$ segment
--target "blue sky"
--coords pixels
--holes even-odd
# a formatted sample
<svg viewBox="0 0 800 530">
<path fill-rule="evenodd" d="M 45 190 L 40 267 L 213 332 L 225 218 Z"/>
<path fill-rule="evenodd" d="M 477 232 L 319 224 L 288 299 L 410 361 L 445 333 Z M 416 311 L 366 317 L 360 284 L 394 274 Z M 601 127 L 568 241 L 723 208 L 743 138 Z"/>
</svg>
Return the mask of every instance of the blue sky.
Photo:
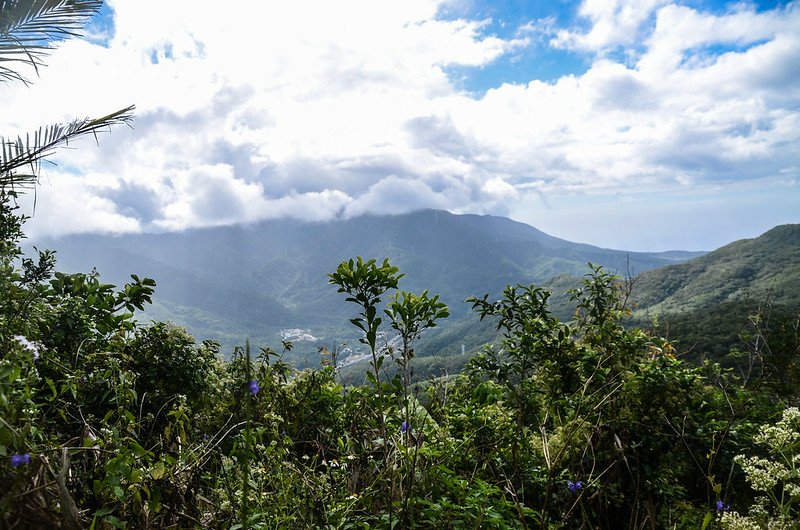
<svg viewBox="0 0 800 530">
<path fill-rule="evenodd" d="M 537 38 L 519 52 L 502 56 L 481 68 L 451 68 L 450 72 L 455 82 L 467 90 L 477 95 L 505 83 L 526 83 L 532 79 L 553 82 L 565 74 L 581 75 L 591 66 L 591 58 L 586 54 L 549 47 L 546 38 Z M 500 1 L 488 3 L 468 2 L 443 6 L 438 15 L 444 19 L 468 18 L 487 21 L 482 32 L 512 39 L 522 34 L 520 29 L 532 22 L 554 19 L 549 23 L 565 26 L 581 22 L 575 16 L 579 3 L 558 1 L 551 2 Z"/>
<path fill-rule="evenodd" d="M 582 75 L 591 67 L 594 57 L 592 53 L 553 47 L 545 36 L 535 39 L 519 53 L 507 54 L 480 68 L 451 68 L 450 72 L 454 80 L 467 91 L 479 95 L 504 83 L 526 83 L 533 79 L 552 82 L 565 75 Z M 488 2 L 467 1 L 443 5 L 437 16 L 446 20 L 465 18 L 487 21 L 482 33 L 500 36 L 506 39 L 513 39 L 521 34 L 520 29 L 532 22 L 551 25 L 555 28 L 573 27 L 587 31 L 591 29 L 591 21 L 577 15 L 582 2 L 565 0 L 547 1 L 504 0 Z M 681 3 L 719 16 L 729 12 L 736 3 L 720 1 L 707 2 L 696 1 Z M 644 46 L 631 45 L 608 50 L 609 55 L 624 63 L 631 63 L 625 54 L 631 48 L 640 53 L 644 51 Z M 749 3 L 754 12 L 763 12 L 786 6 L 787 1 L 761 1 Z M 716 54 L 743 49 L 734 44 L 726 43 L 716 46 L 712 53 Z M 647 23 L 651 25 L 655 22 L 655 12 L 648 17 Z"/>
<path fill-rule="evenodd" d="M 0 120 L 4 130 L 29 130 L 43 123 L 104 114 L 133 103 L 138 106 L 135 125 L 59 153 L 37 192 L 38 209 L 28 229 L 33 237 L 90 231 L 121 232 L 177 230 L 287 216 L 316 222 L 366 213 L 398 213 L 424 207 L 509 216 L 566 239 L 626 250 L 711 249 L 743 237 L 754 237 L 777 224 L 800 221 L 800 10 L 797 2 L 746 2 L 645 0 L 523 1 L 432 0 L 254 3 L 234 0 L 222 10 L 213 2 L 137 0 L 110 0 L 88 27 L 86 39 L 66 41 L 54 52 L 33 87 L 7 89 L 8 109 Z"/>
</svg>

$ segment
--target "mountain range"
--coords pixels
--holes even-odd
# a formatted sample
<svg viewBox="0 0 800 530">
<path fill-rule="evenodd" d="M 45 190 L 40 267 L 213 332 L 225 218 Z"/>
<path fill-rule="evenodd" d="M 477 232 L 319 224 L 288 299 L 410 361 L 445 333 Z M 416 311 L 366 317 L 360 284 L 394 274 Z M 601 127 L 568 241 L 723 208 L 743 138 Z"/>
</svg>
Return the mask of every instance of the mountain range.
<svg viewBox="0 0 800 530">
<path fill-rule="evenodd" d="M 366 216 L 314 224 L 293 220 L 268 220 L 248 225 L 207 228 L 160 234 L 82 235 L 35 242 L 39 246 L 56 250 L 60 269 L 69 272 L 86 272 L 95 266 L 105 281 L 119 285 L 133 274 L 155 278 L 157 285 L 153 306 L 146 311 L 144 319 L 169 320 L 183 325 L 199 339 L 218 340 L 226 353 L 249 337 L 254 344 L 276 346 L 283 340 L 294 341 L 293 360 L 300 365 L 315 364 L 317 347 L 346 343 L 354 350 L 358 338 L 348 320 L 358 311 L 326 281 L 341 261 L 356 257 L 388 259 L 406 275 L 399 284 L 402 290 L 439 294 L 450 308 L 451 318 L 424 341 L 428 352 L 458 355 L 480 345 L 491 333 L 491 325 L 479 324 L 464 301 L 471 295 L 498 295 L 507 284 L 548 283 L 558 289 L 586 273 L 590 261 L 618 274 L 636 276 L 636 298 L 641 316 L 646 309 L 661 314 L 700 309 L 720 300 L 733 299 L 755 286 L 772 288 L 773 296 L 790 297 L 799 291 L 797 277 L 784 274 L 786 260 L 797 262 L 799 225 L 781 226 L 757 239 L 738 242 L 711 253 L 675 251 L 654 253 L 627 252 L 574 243 L 553 237 L 525 224 L 497 216 L 457 215 L 438 210 L 424 210 L 397 216 Z"/>
</svg>

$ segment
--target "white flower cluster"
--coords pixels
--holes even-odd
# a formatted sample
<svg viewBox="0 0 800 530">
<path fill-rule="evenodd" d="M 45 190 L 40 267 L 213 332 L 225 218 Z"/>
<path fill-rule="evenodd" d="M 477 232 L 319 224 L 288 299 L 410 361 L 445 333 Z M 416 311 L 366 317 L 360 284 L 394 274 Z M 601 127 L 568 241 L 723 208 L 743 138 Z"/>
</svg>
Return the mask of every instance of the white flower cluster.
<svg viewBox="0 0 800 530">
<path fill-rule="evenodd" d="M 797 522 L 789 519 L 785 517 L 777 517 L 769 520 L 767 524 L 767 530 L 796 530 L 797 526 L 796 525 Z"/>
<path fill-rule="evenodd" d="M 741 515 L 735 511 L 721 513 L 719 522 L 722 528 L 729 530 L 786 530 L 797 528 L 795 519 L 800 513 L 790 507 L 800 499 L 800 443 L 800 409 L 793 407 L 785 409 L 781 420 L 774 425 L 763 426 L 754 440 L 766 448 L 770 454 L 770 458 L 739 455 L 734 459 L 741 467 L 754 490 L 768 494 L 769 497 L 760 497 L 754 506 L 750 508 L 748 517 Z M 770 510 L 768 506 L 770 497 L 774 502 L 776 510 Z M 791 512 L 792 517 L 786 516 L 787 512 Z M 770 515 L 777 512 L 784 515 Z"/>
<path fill-rule="evenodd" d="M 39 345 L 29 340 L 25 337 L 21 335 L 14 335 L 14 339 L 22 346 L 33 354 L 34 360 L 38 360 L 40 348 Z"/>
<path fill-rule="evenodd" d="M 739 515 L 736 511 L 731 512 L 723 512 L 720 521 L 722 528 L 729 530 L 762 530 L 762 527 L 752 518 Z"/>
<path fill-rule="evenodd" d="M 796 407 L 790 407 L 784 411 L 782 419 L 774 425 L 766 426 L 762 427 L 759 433 L 755 438 L 756 442 L 765 446 L 774 451 L 781 451 L 800 441 L 800 410 Z"/>
<path fill-rule="evenodd" d="M 764 492 L 769 491 L 775 487 L 779 481 L 786 481 L 792 477 L 792 471 L 781 463 L 763 458 L 755 457 L 751 457 L 747 458 L 743 455 L 738 455 L 733 460 L 742 467 L 747 477 L 747 479 L 755 490 Z"/>
</svg>

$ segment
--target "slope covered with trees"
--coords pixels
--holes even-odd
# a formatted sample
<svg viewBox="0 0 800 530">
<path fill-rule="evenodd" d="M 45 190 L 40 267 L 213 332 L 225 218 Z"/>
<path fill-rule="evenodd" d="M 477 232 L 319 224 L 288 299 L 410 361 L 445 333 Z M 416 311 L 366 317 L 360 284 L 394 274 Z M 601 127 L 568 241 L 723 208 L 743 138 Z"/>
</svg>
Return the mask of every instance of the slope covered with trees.
<svg viewBox="0 0 800 530">
<path fill-rule="evenodd" d="M 678 350 L 694 359 L 710 356 L 731 366 L 747 362 L 747 350 L 765 346 L 756 342 L 761 335 L 768 334 L 787 344 L 798 344 L 798 326 L 797 317 L 800 307 L 800 225 L 784 225 L 776 227 L 757 238 L 738 241 L 689 262 L 645 272 L 636 278 L 632 299 L 636 305 L 635 317 L 638 324 L 645 325 L 655 320 L 664 334 L 679 340 Z M 732 349 L 739 352 L 729 356 Z"/>
<path fill-rule="evenodd" d="M 643 273 L 638 277 L 634 294 L 635 299 L 640 306 L 648 311 L 661 313 L 686 312 L 705 309 L 717 304 L 737 300 L 747 300 L 755 302 L 769 302 L 785 306 L 798 304 L 797 291 L 800 284 L 800 225 L 784 225 L 773 228 L 757 238 L 736 241 L 704 256 L 682 263 Z"/>
<path fill-rule="evenodd" d="M 131 269 L 154 279 L 162 286 L 145 318 L 173 321 L 231 348 L 244 334 L 262 341 L 276 341 L 282 328 L 303 328 L 324 341 L 354 341 L 340 299 L 318 287 L 331 269 L 352 256 L 387 256 L 408 274 L 402 281 L 403 288 L 418 292 L 435 284 L 443 301 L 451 308 L 453 322 L 470 315 L 464 299 L 477 293 L 501 291 L 508 283 L 542 282 L 558 274 L 582 275 L 587 262 L 600 263 L 612 271 L 641 271 L 689 259 L 694 253 L 629 253 L 568 242 L 542 233 L 535 228 L 500 217 L 451 214 L 443 211 L 427 210 L 396 216 L 367 216 L 324 223 L 309 223 L 293 220 L 267 220 L 252 225 L 196 229 L 179 233 L 75 236 L 49 241 L 37 241 L 37 245 L 56 249 L 63 269 L 76 272 L 98 267 L 107 282 L 124 283 Z M 298 343 L 292 358 L 298 362 L 314 357 L 318 343 Z"/>
</svg>

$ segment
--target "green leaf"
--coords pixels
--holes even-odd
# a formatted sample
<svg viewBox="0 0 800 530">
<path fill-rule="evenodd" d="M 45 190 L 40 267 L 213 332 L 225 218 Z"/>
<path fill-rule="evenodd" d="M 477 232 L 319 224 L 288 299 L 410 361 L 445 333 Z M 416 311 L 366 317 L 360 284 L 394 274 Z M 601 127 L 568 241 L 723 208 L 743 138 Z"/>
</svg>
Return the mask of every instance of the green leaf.
<svg viewBox="0 0 800 530">
<path fill-rule="evenodd" d="M 164 465 L 162 461 L 158 461 L 152 468 L 150 472 L 151 476 L 157 480 L 161 478 L 165 474 L 165 469 Z"/>
<path fill-rule="evenodd" d="M 104 521 L 110 524 L 114 527 L 120 529 L 124 529 L 125 525 L 122 521 L 117 518 L 113 516 L 110 515 L 106 517 L 105 516 Z"/>
<path fill-rule="evenodd" d="M 94 517 L 99 517 L 101 518 L 112 513 L 113 513 L 114 509 L 113 507 L 104 507 L 99 509 L 95 512 Z"/>
<path fill-rule="evenodd" d="M 114 494 L 120 501 L 124 500 L 125 495 L 123 490 L 120 486 L 116 485 L 115 484 L 112 488 Z"/>
<path fill-rule="evenodd" d="M 0 366 L 0 378 L 8 380 L 9 382 L 13 381 L 19 377 L 21 370 L 18 364 L 6 363 Z"/>
<path fill-rule="evenodd" d="M 147 454 L 149 452 L 145 449 L 139 444 L 133 441 L 129 441 L 131 448 L 135 451 L 133 451 L 137 456 L 141 457 Z"/>
<path fill-rule="evenodd" d="M 46 384 L 48 385 L 52 392 L 52 396 L 51 401 L 56 398 L 58 394 L 57 391 L 56 387 L 53 381 L 49 378 L 46 379 Z"/>
<path fill-rule="evenodd" d="M 713 516 L 711 512 L 707 512 L 705 517 L 704 518 L 701 528 L 701 530 L 706 530 L 710 524 L 713 518 Z"/>
</svg>

